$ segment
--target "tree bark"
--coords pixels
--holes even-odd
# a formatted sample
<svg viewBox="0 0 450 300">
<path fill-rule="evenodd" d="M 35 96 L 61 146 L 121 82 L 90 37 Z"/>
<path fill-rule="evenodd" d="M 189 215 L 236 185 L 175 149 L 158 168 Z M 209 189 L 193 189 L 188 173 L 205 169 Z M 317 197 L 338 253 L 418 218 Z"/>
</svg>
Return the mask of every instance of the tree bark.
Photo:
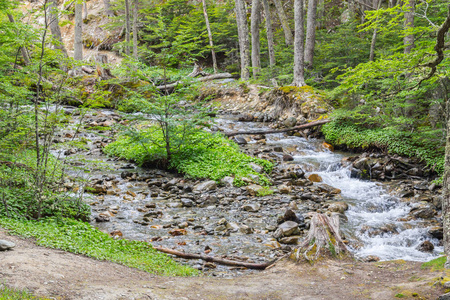
<svg viewBox="0 0 450 300">
<path fill-rule="evenodd" d="M 254 135 L 267 134 L 276 133 L 280 133 L 299 130 L 313 127 L 325 124 L 330 122 L 332 121 L 328 119 L 324 119 L 322 120 L 316 121 L 301 125 L 289 128 L 277 130 L 264 130 L 244 131 L 233 132 L 227 133 L 222 133 L 225 135 L 229 137 L 235 136 L 238 135 L 245 135 L 249 134 Z"/>
<path fill-rule="evenodd" d="M 111 9 L 110 0 L 103 0 L 104 6 L 104 14 L 109 17 L 115 16 L 114 15 L 114 14 L 112 10 Z"/>
<path fill-rule="evenodd" d="M 269 65 L 274 67 L 276 63 L 275 59 L 274 40 L 272 24 L 270 9 L 270 8 L 268 0 L 262 0 L 262 3 L 264 8 L 266 24 L 266 28 L 268 44 L 269 60 Z"/>
<path fill-rule="evenodd" d="M 317 4 L 318 0 L 309 0 L 308 4 L 307 17 L 307 27 L 306 36 L 305 55 L 304 59 L 306 68 L 312 69 L 313 65 L 314 52 L 315 44 L 316 26 L 317 12 Z"/>
<path fill-rule="evenodd" d="M 130 54 L 130 34 L 131 30 L 130 17 L 130 8 L 129 1 L 131 0 L 125 0 L 125 9 L 126 27 L 125 25 L 126 30 L 125 34 L 126 36 L 126 40 L 125 53 L 128 57 Z"/>
<path fill-rule="evenodd" d="M 133 0 L 133 55 L 136 60 L 138 59 L 138 30 L 137 26 L 138 10 L 139 1 L 137 0 Z"/>
<path fill-rule="evenodd" d="M 30 64 L 30 59 L 26 48 L 24 47 L 20 47 L 21 54 L 23 58 L 25 66 Z M 11 23 L 15 23 L 14 17 L 10 14 L 8 13 L 7 15 L 10 22 Z"/>
<path fill-rule="evenodd" d="M 294 0 L 294 11 L 295 27 L 294 50 L 294 79 L 292 85 L 300 87 L 305 85 L 304 74 L 304 25 L 303 4 L 303 0 Z"/>
<path fill-rule="evenodd" d="M 214 262 L 219 264 L 231 266 L 244 267 L 250 269 L 256 269 L 263 270 L 275 263 L 277 260 L 272 261 L 267 263 L 251 263 L 235 261 L 210 256 L 206 255 L 186 253 L 178 251 L 171 249 L 160 247 L 155 247 L 154 249 L 158 250 L 158 251 L 177 256 L 182 258 L 189 259 L 200 259 L 209 262 Z"/>
<path fill-rule="evenodd" d="M 260 34 L 261 12 L 261 5 L 260 0 L 252 0 L 251 23 L 252 48 L 251 55 L 252 61 L 252 65 L 253 77 L 256 79 L 261 70 L 260 51 Z"/>
<path fill-rule="evenodd" d="M 371 42 L 369 58 L 370 61 L 374 61 L 375 49 L 377 37 L 377 28 L 375 28 L 373 33 Z M 373 0 L 373 6 L 376 7 L 377 10 L 379 10 L 381 6 L 381 0 Z M 376 20 L 377 22 L 378 18 L 376 18 Z"/>
<path fill-rule="evenodd" d="M 293 38 L 291 30 L 289 24 L 288 19 L 285 12 L 281 2 L 280 0 L 273 0 L 274 3 L 276 7 L 277 13 L 279 17 L 284 33 L 285 37 L 285 42 L 287 46 L 293 45 Z"/>
<path fill-rule="evenodd" d="M 64 45 L 64 43 L 62 39 L 61 32 L 59 24 L 59 20 L 58 15 L 59 11 L 57 5 L 57 1 L 55 0 L 50 0 L 49 11 L 50 17 L 49 24 L 51 32 L 53 37 L 56 41 L 57 43 L 55 46 L 55 48 L 60 50 L 66 57 L 68 56 L 67 51 Z"/>
<path fill-rule="evenodd" d="M 217 61 L 215 52 L 214 47 L 213 38 L 208 15 L 207 11 L 206 0 L 202 0 L 202 4 L 204 17 L 208 35 L 210 47 L 211 47 L 211 52 L 213 64 L 214 73 L 217 73 Z"/>
<path fill-rule="evenodd" d="M 79 61 L 83 60 L 83 53 L 82 34 L 82 22 L 83 24 L 82 15 L 82 4 L 80 3 L 75 3 L 75 25 L 74 46 L 74 59 Z"/>
<path fill-rule="evenodd" d="M 248 80 L 250 76 L 249 67 L 250 69 L 250 46 L 248 34 L 248 26 L 246 14 L 244 5 L 243 0 L 235 0 L 236 8 L 236 17 L 238 30 L 239 44 L 240 49 L 241 71 L 241 79 Z"/>
<path fill-rule="evenodd" d="M 86 20 L 88 16 L 88 13 L 87 4 L 86 0 L 83 1 L 84 9 L 84 13 L 83 20 Z"/>
<path fill-rule="evenodd" d="M 405 14 L 404 27 L 407 32 L 411 31 L 414 27 L 415 2 L 415 0 L 405 0 L 408 1 L 406 5 L 407 9 L 407 13 L 406 11 Z M 407 33 L 404 38 L 404 53 L 407 54 L 411 52 L 412 48 L 414 48 L 414 35 L 411 33 Z"/>
</svg>

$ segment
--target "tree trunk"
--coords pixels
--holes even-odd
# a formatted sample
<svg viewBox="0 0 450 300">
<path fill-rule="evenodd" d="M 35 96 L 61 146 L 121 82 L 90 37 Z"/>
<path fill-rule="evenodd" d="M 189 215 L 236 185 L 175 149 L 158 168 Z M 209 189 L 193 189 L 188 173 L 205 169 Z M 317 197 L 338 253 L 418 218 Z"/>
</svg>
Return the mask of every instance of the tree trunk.
<svg viewBox="0 0 450 300">
<path fill-rule="evenodd" d="M 297 126 L 289 128 L 275 130 L 261 130 L 243 131 L 231 132 L 227 133 L 222 133 L 228 137 L 230 137 L 238 135 L 260 135 L 276 133 L 280 133 L 299 130 L 313 127 L 322 125 L 331 122 L 331 120 L 329 119 L 323 119 L 321 120 L 312 122 Z"/>
<path fill-rule="evenodd" d="M 133 0 L 133 55 L 136 60 L 138 59 L 138 30 L 137 26 L 138 10 L 138 0 Z"/>
<path fill-rule="evenodd" d="M 83 1 L 84 9 L 84 13 L 83 20 L 86 20 L 88 16 L 88 13 L 87 4 L 86 0 Z"/>
<path fill-rule="evenodd" d="M 210 25 L 207 11 L 206 0 L 202 0 L 203 12 L 209 40 L 209 43 L 211 48 L 211 52 L 213 64 L 214 73 L 217 73 L 217 61 L 215 52 L 214 47 L 213 38 L 211 29 Z"/>
<path fill-rule="evenodd" d="M 252 65 L 253 77 L 256 79 L 261 70 L 260 51 L 260 34 L 261 12 L 261 5 L 260 0 L 252 0 L 251 23 L 252 48 L 251 56 L 252 60 Z"/>
<path fill-rule="evenodd" d="M 125 53 L 128 57 L 130 54 L 130 34 L 131 30 L 130 17 L 130 12 L 129 1 L 131 0 L 125 0 L 125 9 L 126 27 L 126 40 Z"/>
<path fill-rule="evenodd" d="M 274 40 L 272 24 L 271 16 L 270 7 L 268 0 L 262 0 L 263 8 L 264 8 L 266 24 L 266 30 L 268 46 L 269 61 L 269 65 L 272 69 L 275 66 L 276 62 L 275 57 Z M 277 87 L 277 81 L 273 78 L 271 80 L 273 85 Z M 273 74 L 273 69 L 271 72 L 272 76 Z"/>
<path fill-rule="evenodd" d="M 294 50 L 294 79 L 292 85 L 300 87 L 305 85 L 304 76 L 304 25 L 303 4 L 303 0 L 294 0 L 294 11 L 295 27 Z"/>
<path fill-rule="evenodd" d="M 377 37 L 377 28 L 375 28 L 372 37 L 370 51 L 369 59 L 370 61 L 374 61 L 375 49 Z M 377 10 L 379 10 L 381 6 L 381 0 L 373 0 L 373 7 L 376 7 Z M 378 19 L 379 18 L 376 18 L 376 22 Z"/>
<path fill-rule="evenodd" d="M 75 25 L 74 46 L 74 59 L 79 61 L 83 60 L 83 53 L 82 34 L 82 22 L 83 24 L 82 15 L 82 4 L 80 3 L 75 3 Z"/>
<path fill-rule="evenodd" d="M 276 7 L 277 13 L 279 17 L 284 33 L 285 37 L 285 42 L 287 46 L 289 46 L 293 44 L 293 38 L 291 30 L 289 24 L 288 19 L 285 12 L 281 2 L 280 0 L 273 0 L 274 3 Z"/>
<path fill-rule="evenodd" d="M 307 17 L 307 27 L 306 36 L 305 55 L 304 59 L 306 68 L 312 69 L 313 65 L 313 61 L 315 44 L 316 27 L 317 9 L 317 4 L 318 0 L 309 0 L 308 4 Z"/>
<path fill-rule="evenodd" d="M 110 4 L 110 0 L 103 0 L 104 6 L 104 14 L 109 17 L 115 16 L 114 15 L 114 14 L 110 7 L 111 7 Z"/>
<path fill-rule="evenodd" d="M 20 47 L 21 54 L 23 58 L 25 65 L 29 65 L 30 63 L 30 59 L 26 48 L 24 47 Z M 11 23 L 15 23 L 15 21 L 12 15 L 8 13 L 7 15 L 10 22 Z"/>
<path fill-rule="evenodd" d="M 50 17 L 49 24 L 51 32 L 53 37 L 57 42 L 55 46 L 55 48 L 60 50 L 65 56 L 68 56 L 67 52 L 64 45 L 61 34 L 61 32 L 59 24 L 59 20 L 58 16 L 59 12 L 57 5 L 57 1 L 55 0 L 50 0 L 49 11 Z"/>
<path fill-rule="evenodd" d="M 407 9 L 407 12 L 405 12 L 404 28 L 407 33 L 404 38 L 404 53 L 407 54 L 411 52 L 412 48 L 414 48 L 414 35 L 411 33 L 409 33 L 414 27 L 415 2 L 415 0 L 405 0 L 408 1 L 406 5 Z"/>
<path fill-rule="evenodd" d="M 250 76 L 249 67 L 250 69 L 250 46 L 248 34 L 248 25 L 243 0 L 235 0 L 236 6 L 236 17 L 238 29 L 239 45 L 240 49 L 241 71 L 241 79 L 248 80 Z"/>
<path fill-rule="evenodd" d="M 445 157 L 444 180 L 444 196 L 442 206 L 443 230 L 444 236 L 443 240 L 444 246 L 444 251 L 447 257 L 447 261 L 446 266 L 448 269 L 450 261 L 450 118 L 447 124 L 447 133 L 446 140 Z"/>
</svg>

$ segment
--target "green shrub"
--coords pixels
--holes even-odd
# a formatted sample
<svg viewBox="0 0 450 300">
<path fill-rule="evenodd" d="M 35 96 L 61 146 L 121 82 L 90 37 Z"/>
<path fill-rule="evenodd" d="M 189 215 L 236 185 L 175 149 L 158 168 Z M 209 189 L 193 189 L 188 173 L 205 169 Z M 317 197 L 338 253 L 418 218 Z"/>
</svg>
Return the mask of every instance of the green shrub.
<svg viewBox="0 0 450 300">
<path fill-rule="evenodd" d="M 186 140 L 174 154 L 169 164 L 169 168 L 174 169 L 192 178 L 209 178 L 217 181 L 226 176 L 235 176 L 235 184 L 239 186 L 244 185 L 242 178 L 252 175 L 258 176 L 261 184 L 267 185 L 269 182 L 266 176 L 257 173 L 248 165 L 253 162 L 263 167 L 265 172 L 270 172 L 273 164 L 267 161 L 249 156 L 241 152 L 237 144 L 218 134 L 213 134 L 203 131 L 197 131 Z M 126 159 L 134 161 L 141 166 L 149 163 L 153 163 L 166 158 L 164 149 L 157 145 L 163 143 L 163 136 L 155 126 L 139 131 L 139 137 L 135 138 L 127 136 L 120 136 L 117 141 L 107 145 L 104 149 L 106 153 Z"/>
<path fill-rule="evenodd" d="M 198 272 L 190 267 L 180 265 L 172 260 L 170 257 L 153 249 L 151 245 L 145 242 L 120 239 L 115 240 L 107 234 L 102 232 L 86 223 L 77 221 L 70 219 L 44 219 L 40 221 L 20 221 L 12 219 L 0 218 L 0 225 L 10 229 L 11 233 L 20 235 L 26 237 L 31 237 L 35 238 L 38 245 L 67 251 L 78 254 L 82 254 L 100 260 L 107 260 L 143 270 L 150 273 L 161 275 L 189 276 L 198 274 Z"/>
</svg>

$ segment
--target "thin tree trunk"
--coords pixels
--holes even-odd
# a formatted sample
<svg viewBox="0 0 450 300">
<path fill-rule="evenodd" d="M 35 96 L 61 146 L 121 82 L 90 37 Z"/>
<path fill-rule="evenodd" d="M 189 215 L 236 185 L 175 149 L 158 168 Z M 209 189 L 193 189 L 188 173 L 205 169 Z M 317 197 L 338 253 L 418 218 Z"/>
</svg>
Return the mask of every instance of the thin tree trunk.
<svg viewBox="0 0 450 300">
<path fill-rule="evenodd" d="M 301 129 L 305 129 L 313 127 L 318 126 L 331 122 L 331 120 L 329 119 L 323 119 L 321 120 L 312 122 L 297 126 L 289 128 L 274 130 L 264 130 L 242 131 L 232 132 L 226 133 L 222 133 L 228 137 L 239 135 L 249 135 L 247 134 L 256 135 L 260 135 L 276 133 L 280 133 L 299 130 Z"/>
<path fill-rule="evenodd" d="M 443 240 L 444 246 L 444 251 L 447 257 L 447 261 L 446 266 L 448 269 L 450 262 L 450 118 L 447 124 L 447 132 L 446 141 L 445 156 L 444 179 L 444 196 L 442 206 L 443 230 L 444 236 Z"/>
<path fill-rule="evenodd" d="M 318 0 L 317 17 L 318 21 L 317 22 L 317 28 L 319 29 L 323 29 L 325 25 L 324 25 L 325 5 L 324 0 Z"/>
<path fill-rule="evenodd" d="M 377 28 L 375 28 L 373 34 L 371 43 L 369 59 L 370 61 L 374 61 L 375 49 L 377 37 Z M 381 0 L 374 0 L 373 2 L 373 6 L 377 8 L 377 10 L 379 10 L 381 6 Z M 379 18 L 376 18 L 376 22 L 378 19 Z"/>
<path fill-rule="evenodd" d="M 305 48 L 305 55 L 304 59 L 305 61 L 305 65 L 308 69 L 312 69 L 313 65 L 313 61 L 315 44 L 316 27 L 317 11 L 317 4 L 318 0 L 309 0 L 308 4 L 307 19 L 306 43 Z"/>
<path fill-rule="evenodd" d="M 236 6 L 236 16 L 238 29 L 239 45 L 240 49 L 241 69 L 241 79 L 248 80 L 250 76 L 249 67 L 250 69 L 250 46 L 248 34 L 248 25 L 243 0 L 235 0 Z"/>
<path fill-rule="evenodd" d="M 253 77 L 256 79 L 261 70 L 260 51 L 260 34 L 261 12 L 261 4 L 259 0 L 252 0 L 251 24 L 252 46 L 251 59 L 252 57 L 252 65 Z"/>
<path fill-rule="evenodd" d="M 138 59 L 138 30 L 137 26 L 138 10 L 138 4 L 139 6 L 138 0 L 133 0 L 133 55 L 136 60 Z"/>
<path fill-rule="evenodd" d="M 215 52 L 214 47 L 213 38 L 211 29 L 208 16 L 206 2 L 205 0 L 202 0 L 203 14 L 204 14 L 205 22 L 208 34 L 209 42 L 211 48 L 211 52 L 213 64 L 214 73 L 217 73 L 217 61 Z"/>
<path fill-rule="evenodd" d="M 285 12 L 281 2 L 280 0 L 273 0 L 274 3 L 276 7 L 277 13 L 279 17 L 284 33 L 285 37 L 285 42 L 288 46 L 293 44 L 293 38 L 291 30 L 289 24 L 288 19 Z"/>
<path fill-rule="evenodd" d="M 110 7 L 111 7 L 110 2 L 110 0 L 103 0 L 104 6 L 104 14 L 109 17 L 115 16 L 114 15 L 114 14 Z"/>
<path fill-rule="evenodd" d="M 23 58 L 25 65 L 29 65 L 30 63 L 30 59 L 26 48 L 24 47 L 20 47 L 21 54 Z M 11 23 L 15 23 L 14 17 L 10 14 L 8 13 L 7 15 L 10 22 Z"/>
<path fill-rule="evenodd" d="M 294 79 L 292 85 L 300 87 L 305 85 L 304 74 L 304 25 L 303 4 L 303 0 L 294 0 L 294 12 L 295 26 L 294 49 Z"/>
<path fill-rule="evenodd" d="M 126 41 L 125 52 L 128 57 L 130 54 L 130 34 L 131 30 L 130 17 L 130 12 L 129 1 L 131 0 L 125 0 L 125 9 L 126 27 Z"/>
<path fill-rule="evenodd" d="M 269 60 L 270 67 L 275 66 L 276 62 L 275 59 L 274 40 L 273 33 L 271 16 L 270 12 L 270 8 L 268 0 L 262 0 L 262 3 L 264 8 L 266 23 L 266 28 L 268 44 Z"/>
<path fill-rule="evenodd" d="M 50 0 L 49 10 L 50 16 L 49 26 L 53 37 L 57 42 L 57 43 L 54 48 L 61 50 L 64 55 L 68 57 L 67 51 L 64 45 L 64 43 L 62 39 L 59 23 L 58 13 L 59 13 L 56 0 Z"/>
<path fill-rule="evenodd" d="M 408 1 L 406 5 L 408 10 L 405 14 L 405 18 L 404 25 L 406 31 L 411 31 L 414 27 L 414 22 L 415 4 L 415 0 L 405 0 Z M 405 34 L 404 41 L 404 53 L 407 54 L 411 52 L 412 48 L 414 48 L 414 35 L 410 33 L 406 35 Z"/>
<path fill-rule="evenodd" d="M 86 20 L 88 16 L 88 13 L 87 4 L 86 0 L 83 1 L 84 9 L 84 13 L 83 20 Z"/>
<path fill-rule="evenodd" d="M 82 15 L 82 4 L 80 3 L 75 3 L 75 26 L 74 47 L 74 59 L 79 61 L 83 60 L 83 53 L 82 34 L 82 22 L 83 24 Z"/>
</svg>

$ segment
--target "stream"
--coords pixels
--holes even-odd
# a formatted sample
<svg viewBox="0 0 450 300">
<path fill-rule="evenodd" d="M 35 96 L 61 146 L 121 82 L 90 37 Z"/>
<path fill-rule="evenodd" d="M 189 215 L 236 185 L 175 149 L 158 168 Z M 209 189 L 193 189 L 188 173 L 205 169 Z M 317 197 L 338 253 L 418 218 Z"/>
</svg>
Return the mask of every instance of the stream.
<svg viewBox="0 0 450 300">
<path fill-rule="evenodd" d="M 111 140 L 109 131 L 90 130 L 89 127 L 112 125 L 121 121 L 121 116 L 110 110 L 98 110 L 83 117 L 84 129 L 76 137 L 87 142 L 88 149 L 75 149 L 64 146 L 56 148 L 52 153 L 68 160 L 71 167 L 67 174 L 73 177 L 83 177 L 99 189 L 96 194 L 84 193 L 84 199 L 91 205 L 93 218 L 102 214 L 108 218 L 107 222 L 92 221 L 93 225 L 106 232 L 119 232 L 124 238 L 147 241 L 156 246 L 162 246 L 193 253 L 205 253 L 216 256 L 225 256 L 230 259 L 237 258 L 257 262 L 268 261 L 283 254 L 283 250 L 288 251 L 295 245 L 282 245 L 272 236 L 277 226 L 277 219 L 290 207 L 294 207 L 299 215 L 314 211 L 326 212 L 323 206 L 324 200 L 317 193 L 316 184 L 306 187 L 294 187 L 293 192 L 285 194 L 277 192 L 272 195 L 261 197 L 251 197 L 245 188 L 222 187 L 203 193 L 193 192 L 192 188 L 201 181 L 188 180 L 165 171 L 140 168 L 131 163 L 105 156 L 101 151 L 101 147 Z M 356 257 L 362 258 L 372 255 L 384 260 L 401 259 L 419 261 L 426 261 L 436 257 L 443 251 L 440 241 L 427 234 L 429 223 L 422 220 L 401 221 L 409 212 L 413 204 L 404 201 L 390 192 L 387 184 L 351 178 L 349 169 L 340 162 L 350 154 L 329 151 L 322 146 L 323 141 L 279 134 L 268 134 L 262 139 L 255 140 L 243 135 L 249 142 L 242 147 L 244 151 L 265 158 L 276 158 L 281 162 L 277 167 L 278 175 L 274 177 L 275 186 L 288 180 L 281 175 L 284 169 L 301 168 L 307 175 L 318 174 L 325 183 L 342 191 L 334 198 L 326 198 L 325 203 L 344 201 L 350 206 L 342 219 L 349 219 L 341 225 L 345 238 L 350 241 L 349 246 Z M 267 124 L 259 123 L 238 122 L 233 115 L 222 115 L 215 120 L 218 129 L 225 131 L 268 129 Z M 194 260 L 181 260 L 214 276 L 230 276 L 252 271 L 221 266 Z M 73 122 L 55 140 L 59 143 L 66 142 L 74 133 L 79 116 L 74 115 Z M 417 246 L 426 239 L 436 247 L 429 253 L 418 251 Z M 293 161 L 282 162 L 283 153 L 293 156 Z M 66 114 L 74 113 L 76 108 L 64 107 Z M 376 228 L 389 228 L 377 232 Z M 249 205 L 256 209 L 246 210 Z M 273 150 L 281 147 L 283 152 Z M 308 231 L 303 229 L 301 235 Z"/>
</svg>

